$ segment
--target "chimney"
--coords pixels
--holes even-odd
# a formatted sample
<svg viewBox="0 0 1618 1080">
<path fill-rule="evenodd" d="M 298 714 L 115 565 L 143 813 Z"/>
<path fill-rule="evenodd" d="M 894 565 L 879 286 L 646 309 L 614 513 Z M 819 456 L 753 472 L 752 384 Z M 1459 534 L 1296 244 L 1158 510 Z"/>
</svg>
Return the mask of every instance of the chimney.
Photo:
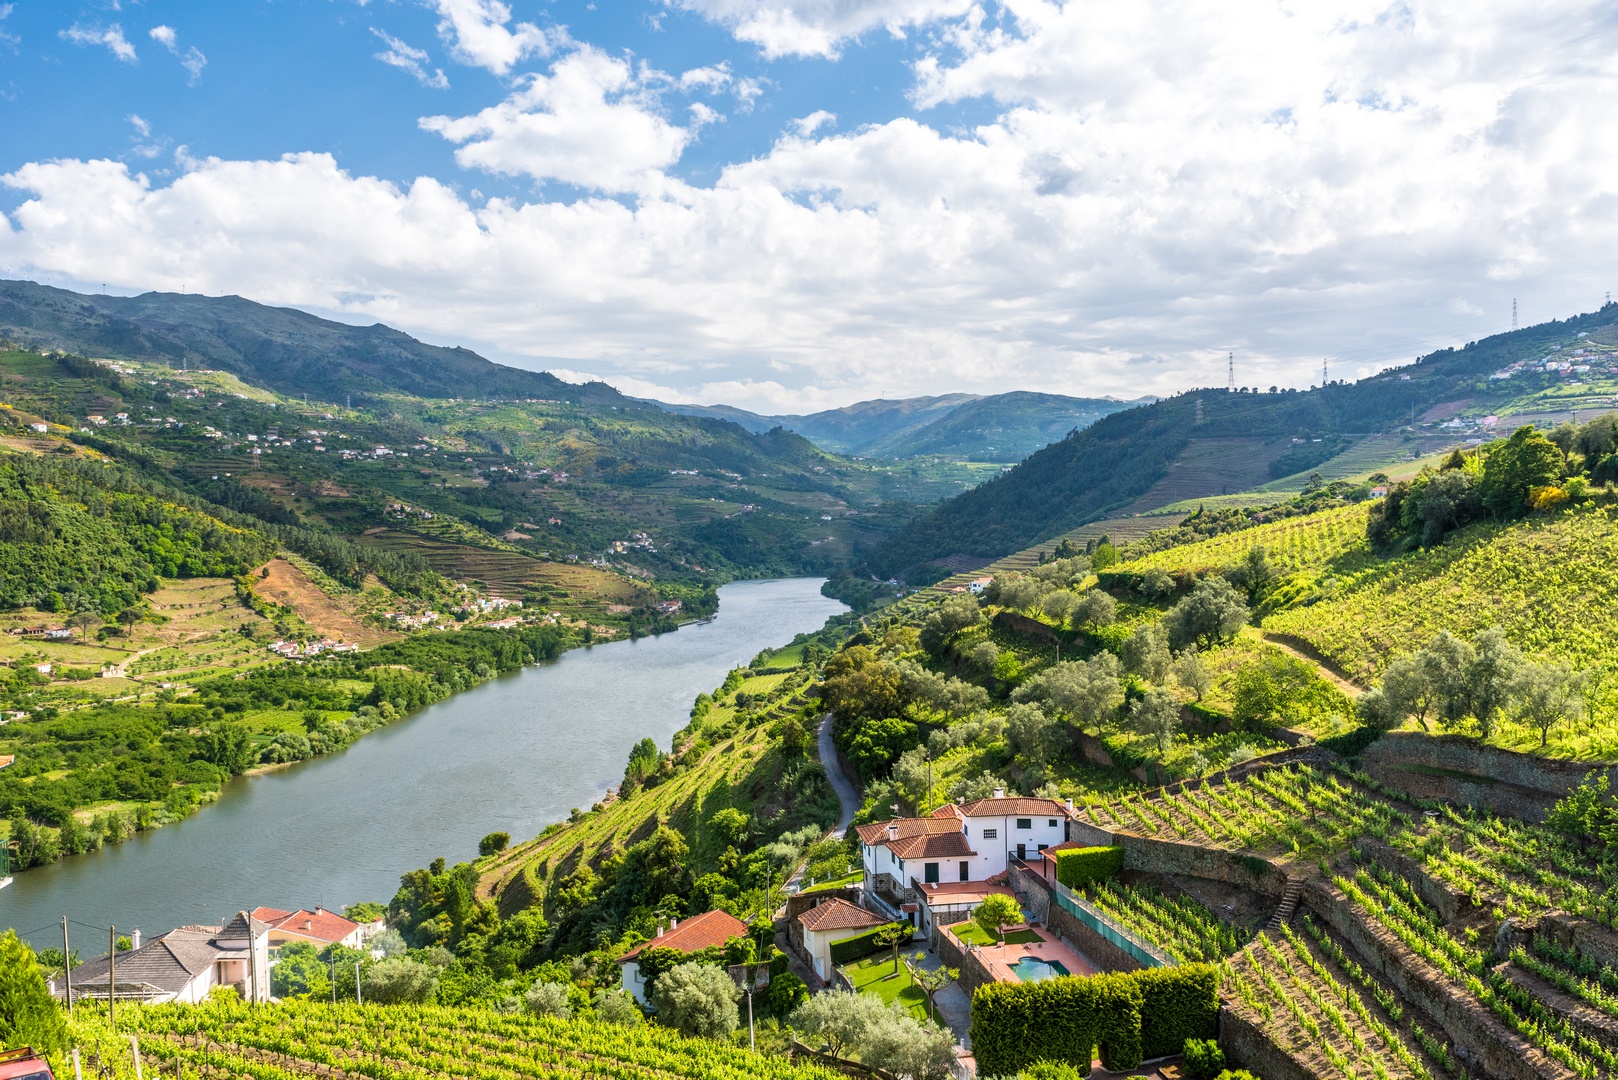
<svg viewBox="0 0 1618 1080">
<path fill-rule="evenodd" d="M 993 791 L 993 798 L 997 799 L 1001 799 L 1005 797 L 1005 788 L 995 788 Z"/>
<path fill-rule="evenodd" d="M 679 920 L 676 918 L 671 918 L 669 928 L 671 932 L 677 928 L 679 924 Z"/>
<path fill-rule="evenodd" d="M 890 823 L 887 827 L 887 836 L 889 841 L 895 841 L 898 837 L 898 825 L 895 823 Z"/>
<path fill-rule="evenodd" d="M 136 927 L 131 936 L 131 949 L 134 950 L 141 948 L 141 931 Z"/>
<path fill-rule="evenodd" d="M 314 910 L 314 912 L 317 916 L 323 914 L 323 907 L 317 904 L 317 906 Z"/>
<path fill-rule="evenodd" d="M 655 937 L 661 938 L 664 934 L 664 928 L 659 921 L 657 928 Z"/>
<path fill-rule="evenodd" d="M 1073 814 L 1075 811 L 1075 805 L 1073 799 L 1069 798 L 1065 800 L 1065 807 L 1069 814 Z"/>
</svg>

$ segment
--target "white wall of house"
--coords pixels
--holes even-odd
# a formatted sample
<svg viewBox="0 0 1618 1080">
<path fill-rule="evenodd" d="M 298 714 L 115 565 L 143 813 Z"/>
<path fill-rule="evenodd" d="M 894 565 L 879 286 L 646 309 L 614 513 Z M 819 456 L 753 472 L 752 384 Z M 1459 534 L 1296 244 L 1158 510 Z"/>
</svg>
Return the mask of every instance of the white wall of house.
<svg viewBox="0 0 1618 1080">
<path fill-rule="evenodd" d="M 1065 839 L 1064 816 L 1057 814 L 1040 817 L 999 816 L 969 818 L 965 825 L 966 834 L 973 848 L 991 867 L 985 877 L 1003 872 L 1007 868 L 1009 858 L 1015 856 L 1031 862 L 1037 862 L 1041 850 L 1061 844 Z"/>
<path fill-rule="evenodd" d="M 631 994 L 640 1005 L 645 1006 L 650 1005 L 646 993 L 646 984 L 636 960 L 629 960 L 621 963 L 621 985 L 623 990 Z"/>
<path fill-rule="evenodd" d="M 817 932 L 804 928 L 804 946 L 810 956 L 815 974 L 825 981 L 829 981 L 834 966 L 830 954 L 831 946 L 838 942 L 870 932 L 871 927 L 828 930 Z"/>
</svg>

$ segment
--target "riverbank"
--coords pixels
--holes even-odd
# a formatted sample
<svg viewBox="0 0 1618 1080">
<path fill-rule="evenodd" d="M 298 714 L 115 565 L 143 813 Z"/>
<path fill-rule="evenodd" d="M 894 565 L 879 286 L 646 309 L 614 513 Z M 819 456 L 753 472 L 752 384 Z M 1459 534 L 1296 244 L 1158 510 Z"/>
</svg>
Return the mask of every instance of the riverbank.
<svg viewBox="0 0 1618 1080">
<path fill-rule="evenodd" d="M 392 896 L 402 872 L 442 856 L 454 860 L 475 857 L 477 839 L 493 831 L 528 837 L 591 806 L 609 786 L 620 782 L 629 748 L 645 736 L 663 744 L 688 721 L 691 701 L 764 648 L 785 645 L 798 633 L 817 629 L 844 606 L 819 595 L 819 579 L 787 579 L 725 585 L 718 616 L 677 633 L 569 650 L 547 663 L 523 667 L 398 718 L 344 750 L 266 774 L 232 780 L 209 811 L 90 854 L 27 871 L 0 898 L 0 917 L 22 931 L 68 914 L 92 924 L 162 928 L 191 921 L 211 922 L 245 904 L 296 907 L 322 903 L 327 907 Z"/>
</svg>

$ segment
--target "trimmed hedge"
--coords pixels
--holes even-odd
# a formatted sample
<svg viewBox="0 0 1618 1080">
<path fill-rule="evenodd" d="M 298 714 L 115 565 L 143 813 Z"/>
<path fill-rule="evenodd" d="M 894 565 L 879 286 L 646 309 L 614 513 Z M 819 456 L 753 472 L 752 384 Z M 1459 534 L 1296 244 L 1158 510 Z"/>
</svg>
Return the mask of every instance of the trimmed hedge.
<svg viewBox="0 0 1618 1080">
<path fill-rule="evenodd" d="M 878 944 L 875 939 L 885 927 L 877 927 L 863 934 L 833 943 L 829 948 L 830 959 L 834 966 L 861 960 L 890 946 Z M 890 925 L 903 925 L 908 930 L 914 931 L 908 924 L 886 924 Z"/>
<path fill-rule="evenodd" d="M 1063 977 L 1035 983 L 993 983 L 979 987 L 973 997 L 971 1038 L 980 1076 L 1014 1076 L 1035 1062 L 1065 1062 L 1088 1077 L 1095 1048 L 1100 1046 L 1103 1065 L 1110 1069 L 1125 1070 L 1139 1066 L 1142 997 L 1138 985 L 1126 974 L 1113 973 L 1086 977 Z"/>
<path fill-rule="evenodd" d="M 1056 852 L 1056 874 L 1058 882 L 1078 892 L 1093 882 L 1113 880 L 1122 869 L 1124 861 L 1124 848 L 1117 846 L 1073 848 Z"/>
<path fill-rule="evenodd" d="M 1187 1038 L 1216 1038 L 1218 1005 L 1215 968 L 1207 963 L 1092 976 L 1067 976 L 1035 983 L 994 983 L 980 987 L 973 996 L 971 1038 L 980 1076 L 1011 1076 L 1038 1061 L 1067 1062 L 1087 1076 L 1095 1048 L 1100 1047 L 1102 1063 L 1110 1070 L 1132 1070 L 1145 1058 L 1181 1052 Z"/>
</svg>

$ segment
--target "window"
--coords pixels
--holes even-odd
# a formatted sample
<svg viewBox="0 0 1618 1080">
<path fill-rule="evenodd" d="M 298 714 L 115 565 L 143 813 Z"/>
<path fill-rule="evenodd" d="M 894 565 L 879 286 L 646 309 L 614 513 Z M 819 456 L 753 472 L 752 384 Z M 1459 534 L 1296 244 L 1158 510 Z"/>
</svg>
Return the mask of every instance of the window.
<svg viewBox="0 0 1618 1080">
<path fill-rule="evenodd" d="M 1058 824 L 1058 819 L 1048 819 L 1048 827 L 1056 827 Z"/>
<path fill-rule="evenodd" d="M 996 839 L 998 835 L 998 830 L 987 828 L 983 830 L 983 838 L 990 840 Z"/>
<path fill-rule="evenodd" d="M 959 880 L 965 882 L 969 880 L 969 862 L 964 860 L 959 862 Z"/>
<path fill-rule="evenodd" d="M 940 880 L 940 864 L 936 862 L 929 862 L 924 864 L 924 883 L 929 884 L 937 884 Z"/>
<path fill-rule="evenodd" d="M 1042 852 L 1047 849 L 1048 845 L 1043 843 L 1041 843 L 1036 846 L 1038 851 Z"/>
<path fill-rule="evenodd" d="M 1016 821 L 1016 827 L 1021 830 L 1028 830 L 1032 828 L 1031 819 L 1027 818 L 1018 818 Z"/>
</svg>

